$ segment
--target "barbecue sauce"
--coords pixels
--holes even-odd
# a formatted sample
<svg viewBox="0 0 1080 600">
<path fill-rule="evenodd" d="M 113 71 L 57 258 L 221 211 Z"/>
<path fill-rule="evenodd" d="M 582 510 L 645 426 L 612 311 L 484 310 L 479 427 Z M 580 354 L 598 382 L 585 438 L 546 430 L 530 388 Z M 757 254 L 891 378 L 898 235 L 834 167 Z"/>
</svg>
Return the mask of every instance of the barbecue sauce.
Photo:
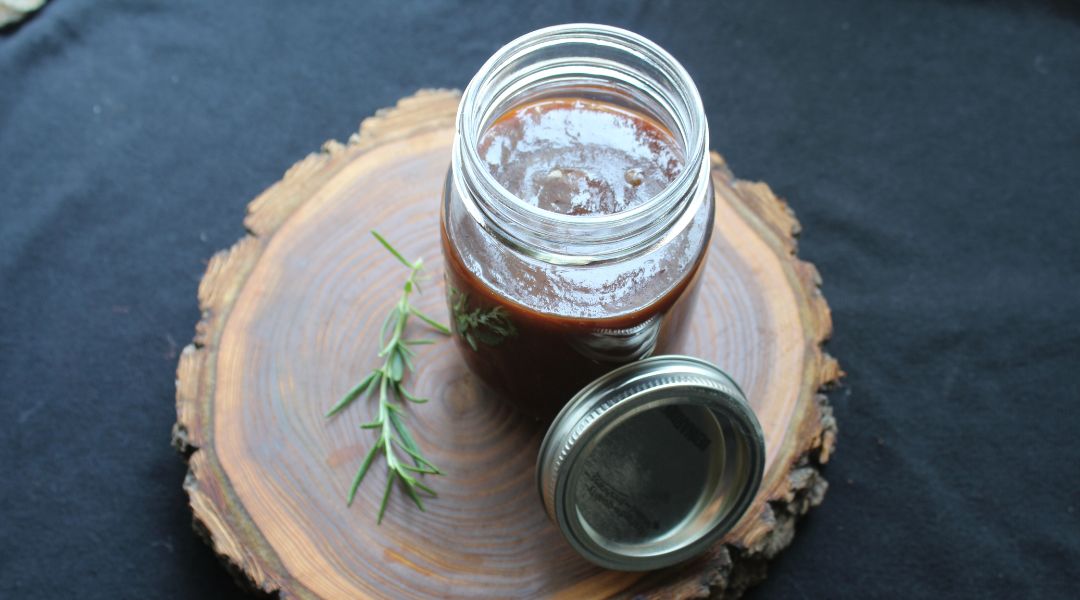
<svg viewBox="0 0 1080 600">
<path fill-rule="evenodd" d="M 470 368 L 522 412 L 547 422 L 585 384 L 619 365 L 669 350 L 679 342 L 712 225 L 711 190 L 706 203 L 679 233 L 656 249 L 622 260 L 586 265 L 555 265 L 521 253 L 500 242 L 463 211 L 444 206 L 442 235 L 448 298 L 455 337 Z M 482 134 L 476 149 L 493 177 L 514 196 L 545 211 L 578 216 L 613 214 L 640 206 L 668 186 L 686 167 L 679 143 L 667 128 L 647 115 L 605 102 L 578 98 L 549 98 L 516 106 L 494 120 Z"/>
</svg>

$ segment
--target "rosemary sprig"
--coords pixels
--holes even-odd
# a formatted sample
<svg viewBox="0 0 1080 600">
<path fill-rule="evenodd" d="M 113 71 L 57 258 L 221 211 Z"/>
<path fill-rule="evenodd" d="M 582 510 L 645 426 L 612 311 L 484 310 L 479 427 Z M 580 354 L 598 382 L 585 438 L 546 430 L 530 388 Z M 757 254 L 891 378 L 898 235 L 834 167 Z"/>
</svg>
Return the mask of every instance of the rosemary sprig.
<svg viewBox="0 0 1080 600">
<path fill-rule="evenodd" d="M 404 422 L 404 413 L 401 407 L 406 401 L 420 403 L 428 401 L 410 393 L 403 385 L 403 379 L 407 371 L 413 370 L 414 346 L 433 343 L 432 339 L 407 339 L 403 336 L 410 316 L 415 316 L 440 333 L 447 335 L 451 333 L 448 328 L 412 306 L 409 299 L 413 291 L 420 291 L 419 281 L 423 260 L 409 261 L 376 231 L 371 234 L 398 260 L 409 269 L 409 275 L 404 284 L 402 296 L 384 320 L 379 334 L 380 346 L 379 357 L 384 358 L 384 364 L 371 372 L 334 405 L 326 414 L 327 418 L 335 416 L 360 397 L 378 391 L 378 413 L 374 420 L 360 427 L 379 430 L 378 438 L 366 456 L 352 483 L 347 501 L 351 506 L 359 487 L 379 452 L 385 455 L 388 472 L 387 481 L 378 515 L 377 522 L 381 524 L 394 481 L 399 481 L 404 491 L 420 509 L 424 510 L 419 491 L 435 497 L 437 493 L 419 480 L 425 474 L 441 474 L 440 470 L 424 457 Z M 401 450 L 406 457 L 399 456 L 395 450 Z"/>
<path fill-rule="evenodd" d="M 474 351 L 478 350 L 478 341 L 489 346 L 499 345 L 503 340 L 517 335 L 517 331 L 506 310 L 499 305 L 485 310 L 480 308 L 469 309 L 469 299 L 468 294 L 461 292 L 450 285 L 448 292 L 450 298 L 452 322 L 455 331 L 461 338 L 465 340 Z"/>
</svg>

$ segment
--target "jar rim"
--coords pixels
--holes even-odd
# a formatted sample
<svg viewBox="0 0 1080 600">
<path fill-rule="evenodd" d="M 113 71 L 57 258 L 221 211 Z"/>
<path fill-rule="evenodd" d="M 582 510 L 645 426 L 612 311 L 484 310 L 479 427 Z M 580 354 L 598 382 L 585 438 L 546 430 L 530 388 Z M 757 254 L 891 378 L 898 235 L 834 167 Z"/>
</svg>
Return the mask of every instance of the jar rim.
<svg viewBox="0 0 1080 600">
<path fill-rule="evenodd" d="M 454 182 L 467 200 L 477 196 L 490 199 L 486 206 L 465 206 L 475 218 L 506 241 L 543 259 L 563 264 L 588 263 L 648 247 L 664 238 L 662 228 L 675 222 L 708 174 L 707 144 L 708 128 L 700 95 L 688 72 L 673 56 L 653 42 L 636 33 L 606 25 L 579 23 L 551 26 L 525 34 L 500 48 L 486 61 L 467 86 L 458 109 L 454 149 Z M 527 86 L 528 76 L 557 65 L 549 61 L 524 76 L 514 70 L 533 55 L 576 44 L 620 53 L 647 66 L 661 82 L 648 81 L 649 75 L 609 60 L 591 64 L 586 57 L 573 57 L 573 65 L 583 71 L 622 68 L 623 83 L 651 96 L 676 124 L 687 165 L 665 188 L 641 204 L 622 211 L 596 215 L 574 215 L 552 212 L 528 203 L 503 186 L 484 165 L 477 146 L 494 108 L 511 93 L 501 87 Z M 492 222 L 491 216 L 531 231 L 534 239 L 513 239 Z M 554 249 L 537 242 L 545 233 L 561 239 Z M 599 248 L 617 241 L 616 248 Z M 676 93 L 665 92 L 665 85 Z"/>
</svg>

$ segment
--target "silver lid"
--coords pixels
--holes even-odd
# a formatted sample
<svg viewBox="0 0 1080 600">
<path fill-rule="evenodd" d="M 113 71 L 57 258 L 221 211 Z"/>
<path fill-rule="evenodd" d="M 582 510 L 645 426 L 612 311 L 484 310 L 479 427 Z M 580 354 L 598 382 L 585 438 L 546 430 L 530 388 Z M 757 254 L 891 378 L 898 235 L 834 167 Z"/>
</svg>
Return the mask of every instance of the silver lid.
<svg viewBox="0 0 1080 600">
<path fill-rule="evenodd" d="M 584 557 L 605 568 L 624 570 L 650 570 L 674 564 L 705 550 L 736 524 L 755 496 L 763 474 L 765 451 L 762 430 L 742 391 L 732 379 L 710 363 L 692 357 L 668 355 L 650 358 L 623 366 L 590 383 L 570 400 L 553 422 L 541 446 L 537 468 L 539 490 L 549 517 L 556 523 L 570 544 Z"/>
</svg>

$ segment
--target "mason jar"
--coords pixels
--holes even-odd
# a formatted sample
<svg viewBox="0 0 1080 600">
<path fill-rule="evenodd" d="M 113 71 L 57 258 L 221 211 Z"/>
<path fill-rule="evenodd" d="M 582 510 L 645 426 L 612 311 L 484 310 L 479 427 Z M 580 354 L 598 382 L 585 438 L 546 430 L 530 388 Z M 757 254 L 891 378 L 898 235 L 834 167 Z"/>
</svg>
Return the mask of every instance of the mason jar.
<svg viewBox="0 0 1080 600">
<path fill-rule="evenodd" d="M 617 367 L 675 349 L 693 317 L 690 310 L 708 246 L 714 212 L 708 152 L 708 127 L 699 93 L 685 69 L 666 51 L 639 35 L 613 27 L 578 24 L 544 28 L 517 39 L 499 50 L 485 63 L 466 88 L 458 110 L 452 159 L 444 189 L 441 222 L 447 296 L 456 341 L 470 369 L 519 411 L 547 422 L 586 384 Z"/>
</svg>

